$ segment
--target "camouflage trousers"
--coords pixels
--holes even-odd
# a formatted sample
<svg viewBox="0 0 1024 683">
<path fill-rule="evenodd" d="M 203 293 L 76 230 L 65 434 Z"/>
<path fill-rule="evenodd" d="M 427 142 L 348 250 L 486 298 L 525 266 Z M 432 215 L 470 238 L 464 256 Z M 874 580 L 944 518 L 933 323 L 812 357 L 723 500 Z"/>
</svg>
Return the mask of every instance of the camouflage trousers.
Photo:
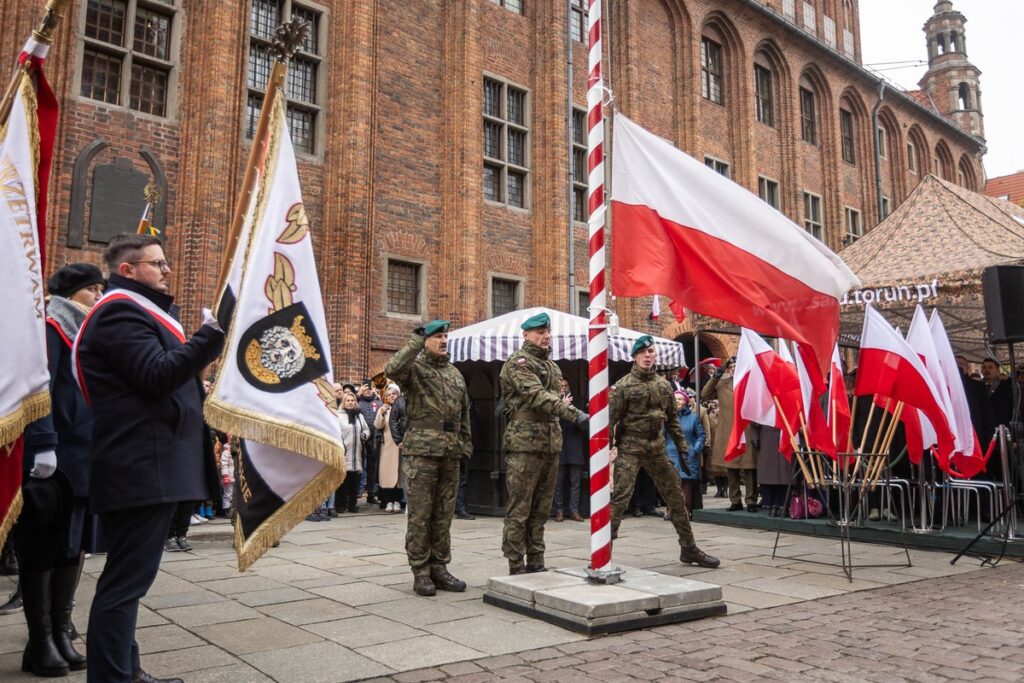
<svg viewBox="0 0 1024 683">
<path fill-rule="evenodd" d="M 550 514 L 558 468 L 559 457 L 558 453 L 508 453 L 506 461 L 506 479 L 508 496 L 506 506 L 502 547 L 503 554 L 512 564 L 522 564 L 525 558 L 528 563 L 544 564 L 544 526 Z"/>
<path fill-rule="evenodd" d="M 682 492 L 680 477 L 664 450 L 644 454 L 628 453 L 620 450 L 614 464 L 611 522 L 613 535 L 617 533 L 624 512 L 628 506 L 640 466 L 648 473 L 661 497 L 666 503 L 671 516 L 671 521 L 678 535 L 679 543 L 682 548 L 690 548 L 696 545 Z"/>
<path fill-rule="evenodd" d="M 415 455 L 403 458 L 402 469 L 406 479 L 406 489 L 408 517 L 406 539 L 406 549 L 409 563 L 413 570 L 425 570 L 431 567 L 443 567 L 451 561 L 450 529 L 454 512 L 459 478 L 460 458 L 432 457 Z"/>
</svg>

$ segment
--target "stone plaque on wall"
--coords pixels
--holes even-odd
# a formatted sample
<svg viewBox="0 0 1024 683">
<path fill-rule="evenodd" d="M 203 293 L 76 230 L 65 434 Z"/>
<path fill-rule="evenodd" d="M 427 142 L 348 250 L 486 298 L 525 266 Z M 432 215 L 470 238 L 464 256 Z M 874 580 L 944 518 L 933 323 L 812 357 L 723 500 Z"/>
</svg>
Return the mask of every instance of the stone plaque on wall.
<svg viewBox="0 0 1024 683">
<path fill-rule="evenodd" d="M 96 166 L 93 173 L 88 238 L 91 242 L 107 243 L 114 235 L 125 232 L 135 233 L 145 205 L 144 189 L 150 181 L 149 176 L 135 168 L 131 160 L 119 157 L 110 164 Z"/>
</svg>

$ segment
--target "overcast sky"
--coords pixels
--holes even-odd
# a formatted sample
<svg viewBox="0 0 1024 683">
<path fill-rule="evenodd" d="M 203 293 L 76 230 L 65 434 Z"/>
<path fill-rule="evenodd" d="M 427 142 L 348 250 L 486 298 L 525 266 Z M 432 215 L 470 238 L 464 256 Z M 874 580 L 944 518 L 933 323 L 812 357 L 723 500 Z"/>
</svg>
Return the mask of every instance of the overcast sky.
<svg viewBox="0 0 1024 683">
<path fill-rule="evenodd" d="M 954 9 L 963 13 L 967 20 L 965 31 L 968 59 L 982 71 L 980 81 L 988 152 L 984 158 L 987 176 L 991 178 L 1024 170 L 1024 91 L 1021 86 L 1022 64 L 1015 49 L 1021 46 L 1020 28 L 1024 23 L 1024 0 L 953 0 Z M 906 89 L 914 89 L 926 70 L 927 50 L 923 25 L 933 12 L 935 0 L 859 0 L 863 61 L 867 65 L 889 62 L 919 60 L 926 62 L 924 66 L 884 71 L 886 75 Z"/>
</svg>

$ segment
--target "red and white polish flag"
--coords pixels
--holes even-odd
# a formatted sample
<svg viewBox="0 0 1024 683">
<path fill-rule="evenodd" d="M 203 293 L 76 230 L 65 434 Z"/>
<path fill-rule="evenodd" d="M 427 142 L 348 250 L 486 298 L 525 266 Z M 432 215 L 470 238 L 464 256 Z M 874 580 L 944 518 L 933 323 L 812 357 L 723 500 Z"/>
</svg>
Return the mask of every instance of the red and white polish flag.
<svg viewBox="0 0 1024 683">
<path fill-rule="evenodd" d="M 839 257 L 811 235 L 742 187 L 715 172 L 619 113 L 614 120 L 611 202 L 613 233 L 612 284 L 615 295 L 634 297 L 661 294 L 694 311 L 744 326 L 767 336 L 796 340 L 812 349 L 822 371 L 838 336 L 839 298 L 859 281 Z"/>
<path fill-rule="evenodd" d="M 776 427 L 784 431 L 780 443 L 780 450 L 788 459 L 792 449 L 789 433 L 796 433 L 799 429 L 799 415 L 801 410 L 799 381 L 794 368 L 786 363 L 759 335 L 743 327 L 734 372 L 734 419 L 725 454 L 725 461 L 736 459 L 745 449 L 745 428 L 752 423 Z M 782 415 L 777 408 L 775 397 L 782 407 Z"/>
<path fill-rule="evenodd" d="M 883 399 L 891 399 L 893 404 L 902 401 L 904 405 L 905 424 L 909 429 L 920 413 L 934 430 L 940 467 L 948 466 L 941 454 L 949 454 L 953 451 L 954 439 L 942 399 L 925 366 L 918 354 L 908 343 L 872 306 L 868 305 L 865 310 L 855 390 L 855 395 L 874 395 Z M 908 453 L 914 463 L 919 462 L 925 448 L 929 446 L 908 433 Z"/>
<path fill-rule="evenodd" d="M 834 348 L 830 365 L 828 408 L 827 423 L 838 453 L 848 453 L 853 451 L 850 439 L 851 410 L 845 384 L 842 362 L 837 344 Z"/>
<path fill-rule="evenodd" d="M 937 309 L 933 309 L 928 322 L 928 326 L 937 354 L 941 375 L 940 391 L 945 391 L 949 401 L 950 411 L 950 425 L 954 433 L 955 441 L 955 449 L 952 459 L 953 468 L 958 474 L 970 479 L 985 469 L 988 459 L 983 451 L 973 425 L 964 387 L 950 341 Z"/>
<path fill-rule="evenodd" d="M 787 344 L 784 340 L 779 340 L 780 355 L 794 366 L 799 381 L 803 414 L 807 429 L 810 448 L 826 453 L 832 457 L 836 457 L 836 448 L 824 416 L 819 399 L 826 391 L 826 386 L 819 370 L 813 363 L 813 356 L 807 348 L 793 342 L 796 353 L 790 356 Z"/>
<path fill-rule="evenodd" d="M 942 372 L 939 358 L 927 317 L 922 307 L 918 304 L 906 337 L 907 342 L 918 354 L 932 383 L 936 389 L 937 400 L 947 418 L 949 428 L 953 435 L 953 443 L 948 452 L 936 451 L 935 455 L 941 463 L 948 463 L 954 451 L 959 446 L 959 439 L 955 422 L 952 418 L 953 412 L 945 385 L 945 378 Z M 921 428 L 922 448 L 927 448 L 932 444 L 937 443 L 937 435 L 934 427 L 924 414 L 918 411 Z"/>
</svg>

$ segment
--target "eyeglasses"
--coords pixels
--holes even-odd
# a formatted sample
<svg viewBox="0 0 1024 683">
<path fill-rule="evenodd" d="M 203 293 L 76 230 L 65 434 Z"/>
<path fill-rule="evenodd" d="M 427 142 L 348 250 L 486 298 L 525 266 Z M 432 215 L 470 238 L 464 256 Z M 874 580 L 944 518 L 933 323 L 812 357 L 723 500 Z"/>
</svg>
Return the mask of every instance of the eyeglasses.
<svg viewBox="0 0 1024 683">
<path fill-rule="evenodd" d="M 161 271 L 165 270 L 170 271 L 170 263 L 166 260 L 144 260 L 130 261 L 129 264 L 149 264 Z"/>
</svg>

